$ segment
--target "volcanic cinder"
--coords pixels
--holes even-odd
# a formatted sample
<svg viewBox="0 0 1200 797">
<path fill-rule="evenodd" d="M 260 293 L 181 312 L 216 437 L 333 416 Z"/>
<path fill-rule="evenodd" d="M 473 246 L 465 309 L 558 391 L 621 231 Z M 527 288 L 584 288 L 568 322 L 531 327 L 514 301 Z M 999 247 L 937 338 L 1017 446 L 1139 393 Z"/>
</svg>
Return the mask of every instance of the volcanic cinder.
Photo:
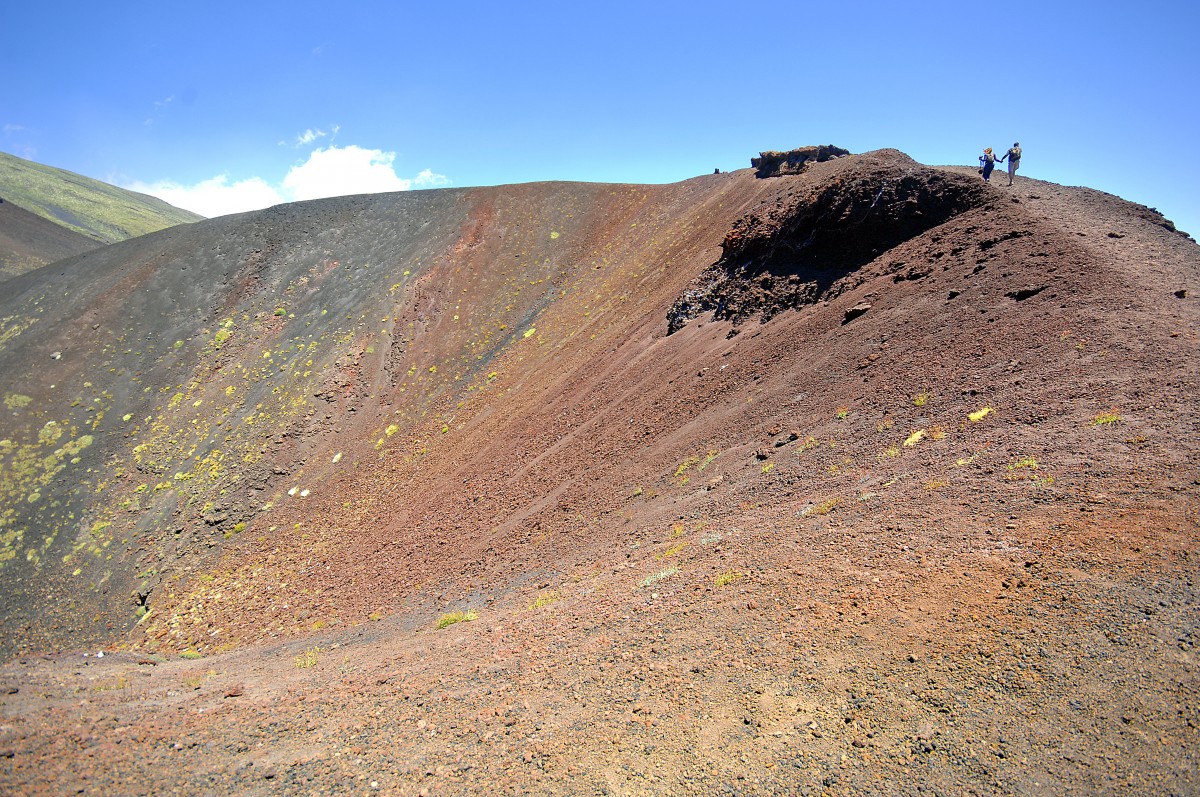
<svg viewBox="0 0 1200 797">
<path fill-rule="evenodd" d="M 658 186 L 551 183 L 326 199 L 179 226 L 69 258 L 3 282 L 0 297 L 0 769 L 0 791 L 12 794 L 1184 794 L 1198 791 L 1197 568 L 1199 247 L 1157 212 L 1096 191 L 1018 177 L 1015 186 L 983 183 L 971 168 L 922 166 L 893 149 L 805 163 L 796 173 L 758 179 L 750 169 Z"/>
</svg>

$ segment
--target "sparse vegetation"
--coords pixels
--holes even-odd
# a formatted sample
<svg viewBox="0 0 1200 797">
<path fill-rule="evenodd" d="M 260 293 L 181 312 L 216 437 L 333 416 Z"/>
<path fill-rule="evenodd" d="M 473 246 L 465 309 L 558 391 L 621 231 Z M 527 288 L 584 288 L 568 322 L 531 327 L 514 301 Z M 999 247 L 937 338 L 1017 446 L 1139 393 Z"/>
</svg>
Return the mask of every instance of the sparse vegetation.
<svg viewBox="0 0 1200 797">
<path fill-rule="evenodd" d="M 832 511 L 842 500 L 838 497 L 833 497 L 819 504 L 814 507 L 814 514 L 819 515 L 825 515 Z"/>
<path fill-rule="evenodd" d="M 110 679 L 98 682 L 93 688 L 94 691 L 100 691 L 123 690 L 129 687 L 130 683 L 128 676 L 124 675 L 120 675 Z"/>
<path fill-rule="evenodd" d="M 539 609 L 552 604 L 558 601 L 559 597 L 556 591 L 551 590 L 539 594 L 530 606 L 531 610 Z"/>
<path fill-rule="evenodd" d="M 842 498 L 835 496 L 824 501 L 818 504 L 808 506 L 799 513 L 802 517 L 827 515 L 840 504 Z"/>
<path fill-rule="evenodd" d="M 969 413 L 968 417 L 971 422 L 978 422 L 994 411 L 992 407 L 984 407 L 976 411 Z"/>
<path fill-rule="evenodd" d="M 4 404 L 9 410 L 14 410 L 26 407 L 32 402 L 32 398 L 21 394 L 7 393 L 4 397 Z"/>
<path fill-rule="evenodd" d="M 742 574 L 732 571 L 727 571 L 716 576 L 715 581 L 716 587 L 721 588 L 727 586 L 742 577 Z"/>
<path fill-rule="evenodd" d="M 464 611 L 455 611 L 442 615 L 437 622 L 436 626 L 439 630 L 460 622 L 467 622 L 475 620 L 479 617 L 478 612 L 474 609 L 468 609 Z"/>
<path fill-rule="evenodd" d="M 661 570 L 647 577 L 641 582 L 641 586 L 645 587 L 665 580 L 675 575 L 679 572 L 679 568 L 675 567 L 670 567 Z"/>
<path fill-rule="evenodd" d="M 678 554 L 687 546 L 688 542 L 684 541 L 665 549 L 663 552 L 655 555 L 656 559 L 661 560 L 669 558 Z"/>
<path fill-rule="evenodd" d="M 4 198 L 61 226 L 106 243 L 111 243 L 139 236 L 178 224 L 196 221 L 203 217 L 188 211 L 173 207 L 163 201 L 82 176 L 0 152 L 0 184 Z"/>
<path fill-rule="evenodd" d="M 320 654 L 322 651 L 320 647 L 310 647 L 294 658 L 295 667 L 304 669 L 314 667 L 319 661 Z"/>
<path fill-rule="evenodd" d="M 1097 415 L 1093 419 L 1092 424 L 1099 426 L 1103 426 L 1116 424 L 1122 422 L 1122 417 L 1118 411 L 1111 410 Z"/>
</svg>

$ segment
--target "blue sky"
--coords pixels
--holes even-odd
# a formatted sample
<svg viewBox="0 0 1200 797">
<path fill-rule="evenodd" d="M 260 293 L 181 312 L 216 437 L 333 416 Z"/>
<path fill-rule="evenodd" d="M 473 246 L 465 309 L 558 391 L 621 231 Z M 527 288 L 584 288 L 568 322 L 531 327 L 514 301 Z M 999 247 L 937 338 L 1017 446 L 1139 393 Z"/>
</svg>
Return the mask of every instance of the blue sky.
<svg viewBox="0 0 1200 797">
<path fill-rule="evenodd" d="M 206 2 L 34 3 L 0 0 L 0 150 L 128 187 L 157 192 L 206 215 L 324 194 L 551 180 L 666 182 L 745 166 L 758 151 L 829 142 L 857 152 L 884 147 L 900 148 L 921 162 L 973 164 L 984 145 L 1002 149 L 1020 139 L 1028 176 L 1101 189 L 1160 209 L 1183 229 L 1200 235 L 1200 193 L 1194 185 L 1196 133 L 1200 132 L 1200 4 L 1185 2 L 896 3 L 566 2 Z"/>
</svg>

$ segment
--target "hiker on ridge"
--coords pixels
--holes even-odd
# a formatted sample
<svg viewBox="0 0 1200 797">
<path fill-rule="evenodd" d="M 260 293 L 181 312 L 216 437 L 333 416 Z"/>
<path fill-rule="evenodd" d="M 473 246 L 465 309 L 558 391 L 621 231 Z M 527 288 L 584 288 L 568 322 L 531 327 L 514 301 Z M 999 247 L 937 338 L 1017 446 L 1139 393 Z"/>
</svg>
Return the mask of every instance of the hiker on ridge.
<svg viewBox="0 0 1200 797">
<path fill-rule="evenodd" d="M 1013 146 L 1001 157 L 999 162 L 1003 162 L 1007 157 L 1008 163 L 1008 168 L 1009 186 L 1013 185 L 1013 178 L 1019 166 L 1022 151 L 1019 142 L 1014 142 Z"/>
<path fill-rule="evenodd" d="M 996 160 L 995 156 L 991 147 L 986 147 L 982 156 L 979 159 L 981 166 L 980 172 L 984 181 L 990 181 L 990 175 L 994 168 Z"/>
</svg>

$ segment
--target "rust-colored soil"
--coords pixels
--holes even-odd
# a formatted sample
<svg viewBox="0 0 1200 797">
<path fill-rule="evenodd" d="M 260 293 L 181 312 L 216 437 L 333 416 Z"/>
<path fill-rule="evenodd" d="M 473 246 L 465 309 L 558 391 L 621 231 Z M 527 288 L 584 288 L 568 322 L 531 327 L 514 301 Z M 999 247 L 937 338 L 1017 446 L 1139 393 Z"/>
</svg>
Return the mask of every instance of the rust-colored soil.
<svg viewBox="0 0 1200 797">
<path fill-rule="evenodd" d="M 163 231 L 14 279 L 0 305 L 0 363 L 7 403 L 1 434 L 6 543 L 0 683 L 0 791 L 28 794 L 1189 794 L 1199 789 L 1197 349 L 1200 249 L 1153 212 L 1098 192 L 1028 180 L 986 185 L 969 169 L 924 167 L 891 150 L 811 164 L 799 175 L 757 180 L 749 170 L 663 186 L 543 184 L 320 201 Z M 476 618 L 438 627 L 454 611 Z"/>
</svg>

